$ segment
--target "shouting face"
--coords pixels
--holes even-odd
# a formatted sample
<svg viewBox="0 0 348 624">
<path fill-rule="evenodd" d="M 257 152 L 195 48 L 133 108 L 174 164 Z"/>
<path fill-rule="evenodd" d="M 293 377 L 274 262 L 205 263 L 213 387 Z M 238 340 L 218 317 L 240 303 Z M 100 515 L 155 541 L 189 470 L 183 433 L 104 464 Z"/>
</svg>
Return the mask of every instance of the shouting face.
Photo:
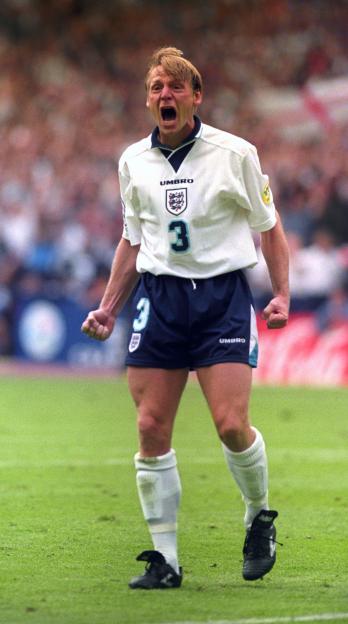
<svg viewBox="0 0 348 624">
<path fill-rule="evenodd" d="M 159 140 L 164 144 L 174 148 L 178 146 L 190 133 L 194 127 L 194 120 L 193 116 L 197 106 L 201 103 L 202 95 L 200 91 L 194 91 L 189 81 L 167 74 L 160 64 L 152 70 L 149 76 L 147 88 L 147 105 L 159 129 Z"/>
</svg>

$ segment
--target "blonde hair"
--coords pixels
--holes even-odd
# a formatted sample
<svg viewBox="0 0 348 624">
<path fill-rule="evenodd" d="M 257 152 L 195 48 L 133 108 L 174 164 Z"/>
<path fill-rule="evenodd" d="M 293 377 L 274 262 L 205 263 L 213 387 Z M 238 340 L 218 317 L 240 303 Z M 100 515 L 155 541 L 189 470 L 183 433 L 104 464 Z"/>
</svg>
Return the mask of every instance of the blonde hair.
<svg viewBox="0 0 348 624">
<path fill-rule="evenodd" d="M 193 91 L 197 91 L 202 92 L 203 88 L 202 78 L 200 73 L 197 69 L 189 60 L 185 58 L 182 51 L 174 47 L 162 47 L 155 51 L 151 57 L 148 64 L 148 69 L 145 80 L 146 89 L 148 88 L 150 73 L 155 67 L 162 66 L 166 73 L 178 79 L 190 82 L 192 86 Z"/>
</svg>

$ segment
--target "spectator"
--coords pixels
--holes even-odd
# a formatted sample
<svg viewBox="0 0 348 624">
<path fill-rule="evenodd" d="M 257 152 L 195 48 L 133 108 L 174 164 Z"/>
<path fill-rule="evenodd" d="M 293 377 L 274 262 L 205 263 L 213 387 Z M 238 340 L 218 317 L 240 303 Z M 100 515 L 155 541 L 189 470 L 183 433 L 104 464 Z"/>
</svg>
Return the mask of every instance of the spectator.
<svg viewBox="0 0 348 624">
<path fill-rule="evenodd" d="M 318 328 L 321 332 L 331 328 L 339 327 L 342 323 L 346 323 L 348 320 L 348 281 L 347 276 L 333 291 L 329 299 L 323 303 L 324 304 L 317 309 L 316 318 Z"/>
<path fill-rule="evenodd" d="M 142 89 L 134 90 L 144 72 L 143 59 L 158 44 L 173 42 L 194 59 L 199 54 L 199 64 L 206 78 L 207 90 L 203 111 L 205 120 L 248 139 L 257 145 L 265 169 L 272 179 L 272 190 L 295 249 L 295 237 L 300 248 L 311 244 L 315 230 L 320 226 L 329 231 L 339 247 L 348 243 L 348 221 L 346 217 L 348 200 L 348 120 L 331 121 L 329 134 L 322 126 L 314 135 L 279 135 L 285 117 L 267 119 L 256 107 L 258 89 L 304 88 L 315 78 L 333 79 L 347 75 L 348 65 L 345 25 L 348 20 L 348 3 L 337 0 L 331 3 L 309 0 L 304 7 L 300 1 L 260 0 L 257 10 L 245 2 L 221 0 L 207 4 L 155 0 L 119 1 L 92 3 L 88 0 L 72 0 L 44 2 L 5 0 L 0 5 L 0 131 L 2 148 L 0 154 L 0 241 L 2 261 L 17 267 L 10 281 L 0 271 L 0 289 L 7 291 L 12 302 L 15 295 L 17 278 L 23 284 L 44 284 L 52 279 L 51 270 L 57 275 L 56 285 L 65 293 L 83 298 L 86 290 L 93 292 L 93 280 L 97 283 L 121 233 L 121 209 L 117 184 L 116 161 L 126 145 L 150 130 L 150 123 L 138 102 L 146 97 Z M 302 306 L 306 304 L 306 291 L 315 280 L 303 282 L 300 269 L 294 267 L 293 282 Z M 256 296 L 264 297 L 262 266 L 251 272 L 251 281 L 256 280 Z M 48 222 L 58 224 L 57 241 L 47 232 Z M 305 257 L 313 258 L 319 251 L 311 249 Z M 157 41 L 158 32 L 162 33 L 163 41 Z"/>
<path fill-rule="evenodd" d="M 323 213 L 321 222 L 323 226 L 329 230 L 339 244 L 343 244 L 348 242 L 348 170 L 339 173 L 330 186 L 330 193 Z"/>
</svg>

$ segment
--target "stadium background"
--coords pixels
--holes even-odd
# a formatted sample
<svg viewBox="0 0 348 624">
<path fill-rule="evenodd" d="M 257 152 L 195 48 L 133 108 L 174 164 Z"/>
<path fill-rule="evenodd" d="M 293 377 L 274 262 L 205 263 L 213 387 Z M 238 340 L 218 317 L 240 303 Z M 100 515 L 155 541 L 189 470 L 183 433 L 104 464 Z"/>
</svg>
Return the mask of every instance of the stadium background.
<svg viewBox="0 0 348 624">
<path fill-rule="evenodd" d="M 270 175 L 274 197 L 287 231 L 291 254 L 292 321 L 287 329 L 278 333 L 261 331 L 262 362 L 256 378 L 263 382 L 348 384 L 348 2 L 344 0 L 231 0 L 201 1 L 164 0 L 2 0 L 0 8 L 0 365 L 22 361 L 44 365 L 55 363 L 104 371 L 122 366 L 128 317 L 126 309 L 113 338 L 105 344 L 94 343 L 80 334 L 79 327 L 86 311 L 98 303 L 104 288 L 115 246 L 121 233 L 121 213 L 116 171 L 117 159 L 126 145 L 151 131 L 151 121 L 145 112 L 143 79 L 148 55 L 160 45 L 176 45 L 192 58 L 203 74 L 206 89 L 201 115 L 205 121 L 246 138 L 257 145 L 264 171 Z M 262 260 L 249 275 L 259 310 L 269 295 L 269 285 Z"/>
</svg>

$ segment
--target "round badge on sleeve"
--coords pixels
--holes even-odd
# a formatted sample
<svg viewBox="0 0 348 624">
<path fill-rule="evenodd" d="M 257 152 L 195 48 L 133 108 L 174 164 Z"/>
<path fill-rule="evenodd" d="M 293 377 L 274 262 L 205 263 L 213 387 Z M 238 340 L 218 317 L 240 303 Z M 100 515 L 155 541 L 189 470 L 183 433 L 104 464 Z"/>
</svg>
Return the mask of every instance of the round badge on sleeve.
<svg viewBox="0 0 348 624">
<path fill-rule="evenodd" d="M 267 183 L 264 188 L 262 192 L 262 198 L 265 205 L 266 203 L 267 207 L 271 202 L 272 197 L 271 190 L 269 184 L 270 183 Z"/>
</svg>

